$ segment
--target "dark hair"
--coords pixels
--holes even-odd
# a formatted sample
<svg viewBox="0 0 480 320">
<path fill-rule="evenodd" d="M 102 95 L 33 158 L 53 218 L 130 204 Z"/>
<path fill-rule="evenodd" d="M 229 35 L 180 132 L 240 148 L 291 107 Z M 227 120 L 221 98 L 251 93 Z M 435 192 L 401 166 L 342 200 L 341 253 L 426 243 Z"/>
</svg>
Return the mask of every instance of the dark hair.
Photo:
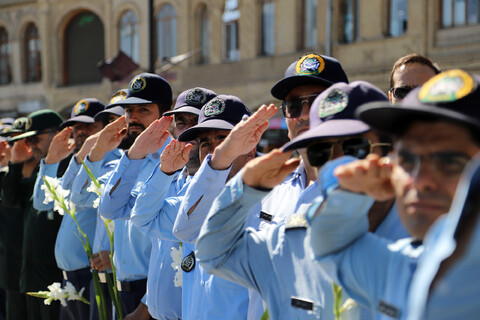
<svg viewBox="0 0 480 320">
<path fill-rule="evenodd" d="M 416 53 L 412 54 L 410 54 L 400 58 L 394 63 L 390 76 L 390 88 L 393 88 L 394 84 L 393 77 L 396 71 L 401 67 L 405 65 L 410 64 L 416 63 L 425 65 L 433 70 L 435 74 L 437 74 L 441 73 L 439 66 L 427 57 Z"/>
<path fill-rule="evenodd" d="M 166 102 L 162 103 L 156 103 L 157 106 L 160 114 L 160 117 L 166 112 L 171 110 L 171 103 L 169 104 Z"/>
</svg>

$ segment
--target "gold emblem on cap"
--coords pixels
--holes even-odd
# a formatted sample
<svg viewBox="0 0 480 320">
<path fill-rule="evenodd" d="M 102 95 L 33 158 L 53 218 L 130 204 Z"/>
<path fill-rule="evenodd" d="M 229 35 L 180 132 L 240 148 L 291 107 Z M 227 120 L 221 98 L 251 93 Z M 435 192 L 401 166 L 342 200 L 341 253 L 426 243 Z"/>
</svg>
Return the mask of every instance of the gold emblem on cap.
<svg viewBox="0 0 480 320">
<path fill-rule="evenodd" d="M 446 71 L 435 76 L 429 80 L 423 85 L 418 94 L 419 101 L 426 103 L 445 102 L 451 102 L 462 98 L 471 93 L 475 87 L 475 81 L 471 75 L 460 69 L 455 69 L 453 70 Z"/>
<path fill-rule="evenodd" d="M 85 100 L 81 100 L 75 105 L 74 110 L 74 114 L 77 115 L 84 113 L 88 109 L 89 105 L 89 102 Z"/>
<path fill-rule="evenodd" d="M 30 127 L 31 129 L 32 123 L 32 119 L 29 117 L 27 117 L 25 123 L 25 131 L 29 131 Z"/>
<path fill-rule="evenodd" d="M 113 104 L 126 99 L 126 93 L 124 91 L 120 91 L 116 93 L 115 93 L 110 100 L 109 104 Z"/>
<path fill-rule="evenodd" d="M 133 93 L 142 91 L 146 86 L 146 81 L 144 77 L 142 76 L 138 76 L 132 80 L 130 84 L 129 90 Z"/>
<path fill-rule="evenodd" d="M 308 54 L 299 59 L 299 60 L 296 65 L 296 74 L 299 75 L 318 75 L 323 71 L 325 67 L 325 63 L 324 59 L 320 56 L 315 54 Z"/>
</svg>

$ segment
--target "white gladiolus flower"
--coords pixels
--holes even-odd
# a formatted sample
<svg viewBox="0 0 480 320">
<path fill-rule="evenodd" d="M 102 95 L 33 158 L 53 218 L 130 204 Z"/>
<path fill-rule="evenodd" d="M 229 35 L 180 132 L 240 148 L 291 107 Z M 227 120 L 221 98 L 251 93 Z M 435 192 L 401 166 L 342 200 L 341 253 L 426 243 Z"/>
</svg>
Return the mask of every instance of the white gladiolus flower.
<svg viewBox="0 0 480 320">
<path fill-rule="evenodd" d="M 182 273 L 181 265 L 182 259 L 182 252 L 181 247 L 178 249 L 174 247 L 171 248 L 171 252 L 170 254 L 173 262 L 172 262 L 171 266 L 176 272 L 174 278 L 174 286 L 177 287 L 182 287 L 183 278 Z"/>
<path fill-rule="evenodd" d="M 67 298 L 66 294 L 61 287 L 61 284 L 58 282 L 56 282 L 51 285 L 47 287 L 50 291 L 51 292 L 47 293 L 49 297 L 43 302 L 47 305 L 48 305 L 54 300 L 60 300 L 61 305 L 65 307 L 67 306 L 66 299 Z"/>
<path fill-rule="evenodd" d="M 75 287 L 71 283 L 67 281 L 65 286 L 64 291 L 66 294 L 68 300 L 70 301 L 75 300 L 79 300 L 82 296 L 85 289 L 86 288 L 83 288 L 79 291 L 81 292 L 77 292 Z"/>
<path fill-rule="evenodd" d="M 99 197 L 97 198 L 93 201 L 93 208 L 96 208 L 94 209 L 98 208 L 100 199 Z"/>
<path fill-rule="evenodd" d="M 87 189 L 86 190 L 87 192 L 91 192 L 97 194 L 99 196 L 101 196 L 104 186 L 103 184 L 99 186 L 98 188 L 92 180 L 91 183 Z"/>
</svg>

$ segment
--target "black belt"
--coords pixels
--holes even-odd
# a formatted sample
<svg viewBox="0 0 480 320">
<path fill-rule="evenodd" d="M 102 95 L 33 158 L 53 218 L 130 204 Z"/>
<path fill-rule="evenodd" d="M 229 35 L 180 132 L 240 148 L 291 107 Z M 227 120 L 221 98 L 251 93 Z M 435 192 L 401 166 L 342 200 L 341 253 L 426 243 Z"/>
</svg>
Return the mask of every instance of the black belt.
<svg viewBox="0 0 480 320">
<path fill-rule="evenodd" d="M 88 266 L 87 268 L 80 269 L 72 271 L 68 271 L 62 270 L 62 272 L 64 280 L 69 281 L 67 280 L 72 279 L 86 276 L 91 275 L 91 270 Z"/>
<path fill-rule="evenodd" d="M 145 289 L 146 285 L 147 279 L 139 279 L 141 280 L 127 281 L 118 281 L 117 279 L 117 287 L 118 291 L 125 292 L 133 291 L 137 289 Z"/>
</svg>

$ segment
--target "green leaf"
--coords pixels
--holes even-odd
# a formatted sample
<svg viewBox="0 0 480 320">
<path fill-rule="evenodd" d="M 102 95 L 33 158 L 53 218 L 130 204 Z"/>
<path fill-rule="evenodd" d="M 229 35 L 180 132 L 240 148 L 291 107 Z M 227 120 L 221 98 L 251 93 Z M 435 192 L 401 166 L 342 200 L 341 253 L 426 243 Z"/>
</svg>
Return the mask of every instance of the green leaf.
<svg viewBox="0 0 480 320">
<path fill-rule="evenodd" d="M 269 313 L 267 308 L 264 313 L 260 319 L 261 320 L 268 320 L 270 319 L 269 317 Z"/>
</svg>

